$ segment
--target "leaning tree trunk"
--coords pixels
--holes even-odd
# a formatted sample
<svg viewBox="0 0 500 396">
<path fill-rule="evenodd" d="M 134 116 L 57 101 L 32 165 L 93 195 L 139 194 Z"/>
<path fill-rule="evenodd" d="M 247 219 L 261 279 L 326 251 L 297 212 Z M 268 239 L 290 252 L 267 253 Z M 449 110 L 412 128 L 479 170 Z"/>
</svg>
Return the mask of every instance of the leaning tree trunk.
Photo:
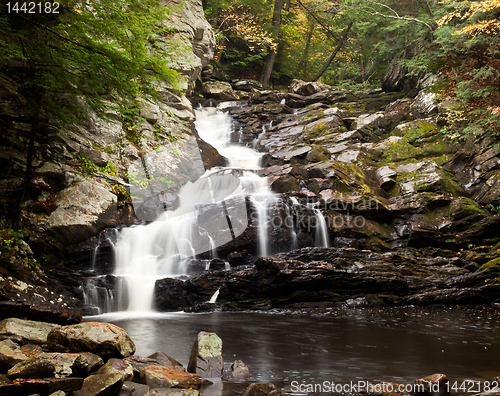
<svg viewBox="0 0 500 396">
<path fill-rule="evenodd" d="M 340 41 L 332 54 L 324 66 L 312 80 L 314 82 L 318 80 L 328 68 L 346 40 L 349 32 L 352 26 L 353 22 L 350 22 L 343 35 Z"/>
<path fill-rule="evenodd" d="M 275 0 L 273 16 L 273 37 L 275 42 L 279 36 L 279 32 L 281 21 L 281 14 L 284 4 L 284 0 Z M 267 88 L 269 84 L 270 78 L 273 70 L 274 64 L 276 57 L 276 48 L 271 48 L 265 67 L 263 72 L 262 83 L 263 88 Z"/>
</svg>

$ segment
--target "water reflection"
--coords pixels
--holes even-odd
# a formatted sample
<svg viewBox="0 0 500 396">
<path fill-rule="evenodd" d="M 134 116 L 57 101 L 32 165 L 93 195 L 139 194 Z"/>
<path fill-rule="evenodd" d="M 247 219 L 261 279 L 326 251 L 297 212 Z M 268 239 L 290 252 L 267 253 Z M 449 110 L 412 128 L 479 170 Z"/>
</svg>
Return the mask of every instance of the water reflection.
<svg viewBox="0 0 500 396">
<path fill-rule="evenodd" d="M 476 306 L 472 307 L 409 307 L 386 309 L 357 309 L 333 311 L 329 314 L 318 316 L 287 313 L 214 313 L 200 314 L 170 313 L 144 317 L 126 318 L 119 314 L 100 316 L 96 320 L 109 321 L 127 330 L 137 345 L 137 354 L 145 356 L 160 350 L 174 357 L 186 366 L 193 341 L 199 331 L 216 332 L 223 340 L 226 369 L 224 391 L 234 385 L 229 373 L 229 367 L 234 360 L 241 359 L 249 366 L 253 376 L 250 381 L 270 381 L 279 386 L 288 387 L 293 380 L 302 383 L 333 381 L 340 383 L 361 380 L 365 381 L 411 383 L 416 378 L 435 373 L 446 373 L 450 379 L 479 378 L 484 375 L 500 374 L 497 357 L 500 352 L 500 332 L 497 306 Z"/>
</svg>

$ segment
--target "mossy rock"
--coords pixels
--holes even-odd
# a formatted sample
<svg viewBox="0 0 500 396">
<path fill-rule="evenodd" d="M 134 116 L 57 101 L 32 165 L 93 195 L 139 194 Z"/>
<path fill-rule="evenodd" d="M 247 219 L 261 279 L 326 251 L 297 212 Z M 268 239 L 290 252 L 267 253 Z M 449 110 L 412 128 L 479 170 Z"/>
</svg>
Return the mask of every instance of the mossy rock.
<svg viewBox="0 0 500 396">
<path fill-rule="evenodd" d="M 498 278 L 500 277 L 500 258 L 496 258 L 496 259 L 491 260 L 481 266 L 478 271 L 480 272 L 482 278 L 488 283 L 494 283 L 498 282 Z"/>
</svg>

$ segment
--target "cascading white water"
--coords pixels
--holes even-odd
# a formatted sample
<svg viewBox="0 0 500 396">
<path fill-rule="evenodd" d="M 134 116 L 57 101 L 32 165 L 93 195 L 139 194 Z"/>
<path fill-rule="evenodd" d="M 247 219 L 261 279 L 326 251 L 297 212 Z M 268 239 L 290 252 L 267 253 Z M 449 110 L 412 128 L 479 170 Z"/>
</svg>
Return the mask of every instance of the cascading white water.
<svg viewBox="0 0 500 396">
<path fill-rule="evenodd" d="M 219 295 L 220 289 L 221 288 L 218 288 L 211 297 L 209 301 L 208 302 L 212 304 L 215 304 Z"/>
<path fill-rule="evenodd" d="M 315 243 L 316 246 L 321 247 L 329 247 L 329 242 L 328 227 L 325 219 L 323 215 L 319 209 L 314 209 L 316 220 Z"/>
<path fill-rule="evenodd" d="M 195 126 L 201 139 L 213 146 L 229 162 L 226 168 L 213 168 L 205 173 L 206 183 L 189 183 L 182 187 L 178 193 L 180 205 L 174 212 L 167 211 L 152 223 L 123 229 L 115 248 L 116 267 L 114 275 L 123 280 L 118 296 L 119 301 L 128 301 L 128 305 L 119 308 L 130 311 L 151 311 L 155 284 L 156 280 L 168 277 L 176 277 L 186 274 L 186 263 L 197 254 L 194 245 L 199 244 L 199 240 L 193 240 L 193 234 L 198 233 L 207 236 L 207 248 L 203 251 L 212 251 L 212 258 L 216 254 L 214 238 L 201 227 L 199 219 L 200 214 L 199 207 L 216 201 L 213 191 L 229 191 L 228 180 L 223 178 L 213 179 L 209 176 L 237 170 L 239 177 L 239 184 L 228 196 L 220 199 L 225 200 L 232 198 L 249 196 L 256 209 L 258 224 L 259 255 L 268 255 L 267 208 L 275 198 L 270 189 L 266 180 L 255 173 L 260 167 L 261 154 L 250 148 L 231 144 L 232 123 L 229 115 L 214 108 L 197 109 Z"/>
</svg>

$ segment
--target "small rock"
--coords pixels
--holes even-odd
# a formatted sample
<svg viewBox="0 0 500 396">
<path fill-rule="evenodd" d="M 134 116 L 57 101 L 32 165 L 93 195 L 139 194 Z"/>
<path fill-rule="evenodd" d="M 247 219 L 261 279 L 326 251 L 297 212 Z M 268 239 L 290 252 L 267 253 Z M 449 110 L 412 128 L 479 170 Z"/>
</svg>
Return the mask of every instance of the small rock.
<svg viewBox="0 0 500 396">
<path fill-rule="evenodd" d="M 222 340 L 214 333 L 200 332 L 193 346 L 188 366 L 188 372 L 200 374 L 199 375 L 204 378 L 212 378 L 221 377 L 223 369 L 222 346 Z"/>
<path fill-rule="evenodd" d="M 249 376 L 250 375 L 250 371 L 248 367 L 244 362 L 240 360 L 237 360 L 232 363 L 231 368 L 233 377 L 238 378 L 244 378 Z"/>
<path fill-rule="evenodd" d="M 134 372 L 132 367 L 127 361 L 120 359 L 112 358 L 108 360 L 106 364 L 99 369 L 95 374 L 115 374 L 117 373 L 123 376 L 124 381 L 131 381 L 134 376 Z"/>
<path fill-rule="evenodd" d="M 396 184 L 395 180 L 394 180 L 397 174 L 394 170 L 390 169 L 388 166 L 384 166 L 378 169 L 377 169 L 375 173 L 379 186 L 386 191 L 388 191 Z"/>
<path fill-rule="evenodd" d="M 201 394 L 198 390 L 186 389 L 152 389 L 147 393 L 143 396 L 201 396 Z"/>
<path fill-rule="evenodd" d="M 432 375 L 421 378 L 414 381 L 415 389 L 415 394 L 419 395 L 432 396 L 450 396 L 449 386 L 448 385 L 449 381 L 446 375 L 437 373 Z"/>
<path fill-rule="evenodd" d="M 10 340 L 8 339 L 0 342 L 0 369 L 4 372 L 9 369 L 16 364 L 28 359 L 28 358 L 21 350 L 18 345 Z"/>
<path fill-rule="evenodd" d="M 148 358 L 153 359 L 161 363 L 163 366 L 178 369 L 185 371 L 185 369 L 182 364 L 172 357 L 164 353 L 165 352 L 158 351 L 149 356 L 148 357 Z"/>
<path fill-rule="evenodd" d="M 81 389 L 75 392 L 73 392 L 73 396 L 97 396 L 114 395 L 118 393 L 122 387 L 124 381 L 122 375 L 118 373 L 114 374 L 106 374 L 92 375 L 88 377 L 83 381 L 83 385 Z"/>
<path fill-rule="evenodd" d="M 267 382 L 265 383 L 253 383 L 248 386 L 243 393 L 242 396 L 281 396 L 285 396 L 284 392 L 272 383 Z"/>
<path fill-rule="evenodd" d="M 141 370 L 140 377 L 141 383 L 147 385 L 151 388 L 175 388 L 198 389 L 200 388 L 200 376 L 196 374 L 187 373 L 183 371 L 166 367 L 152 365 Z"/>
<path fill-rule="evenodd" d="M 146 394 L 147 394 L 150 389 L 147 385 L 141 384 L 134 382 L 129 381 L 125 381 L 120 392 L 117 396 L 142 396 Z"/>
<path fill-rule="evenodd" d="M 132 366 L 135 379 L 139 379 L 141 370 L 145 368 L 151 366 L 164 366 L 162 362 L 158 360 L 152 358 L 148 358 L 139 356 L 131 356 L 127 358 L 126 357 L 125 361 Z M 169 367 L 171 366 L 166 366 Z"/>
<path fill-rule="evenodd" d="M 49 396 L 66 396 L 66 393 L 64 391 L 60 390 L 59 390 L 55 392 L 50 394 Z"/>
</svg>

